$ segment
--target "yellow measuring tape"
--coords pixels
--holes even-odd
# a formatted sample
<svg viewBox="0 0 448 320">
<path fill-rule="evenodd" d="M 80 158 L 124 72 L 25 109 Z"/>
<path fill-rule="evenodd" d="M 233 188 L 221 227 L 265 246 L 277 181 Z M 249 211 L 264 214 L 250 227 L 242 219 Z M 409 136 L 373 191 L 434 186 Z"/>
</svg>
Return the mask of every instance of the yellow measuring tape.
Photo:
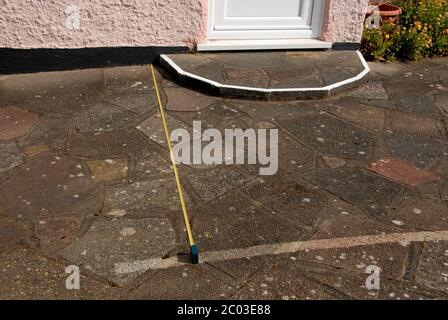
<svg viewBox="0 0 448 320">
<path fill-rule="evenodd" d="M 180 179 L 175 159 L 174 157 L 172 145 L 165 115 L 163 105 L 161 99 L 157 81 L 155 74 L 153 65 L 152 64 L 147 67 L 153 79 L 154 87 L 159 107 L 162 121 L 164 128 L 169 151 L 175 177 L 177 187 L 181 204 L 185 224 L 190 245 L 192 258 L 192 263 L 196 265 L 199 261 L 199 257 L 198 246 L 194 242 L 193 236 L 189 220 L 187 209 L 184 198 L 183 190 Z"/>
</svg>

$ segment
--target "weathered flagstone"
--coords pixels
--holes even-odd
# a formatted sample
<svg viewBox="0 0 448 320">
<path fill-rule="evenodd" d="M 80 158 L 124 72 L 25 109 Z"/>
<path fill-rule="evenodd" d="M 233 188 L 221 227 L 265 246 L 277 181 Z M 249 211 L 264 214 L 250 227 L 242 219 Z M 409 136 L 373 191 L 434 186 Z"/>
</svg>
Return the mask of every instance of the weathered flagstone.
<svg viewBox="0 0 448 320">
<path fill-rule="evenodd" d="M 29 134 L 25 137 L 20 140 L 20 144 L 28 146 L 46 145 L 54 149 L 59 150 L 63 148 L 66 139 L 69 131 L 72 126 L 72 122 L 65 119 L 56 119 L 42 118 L 39 123 L 34 126 Z"/>
<path fill-rule="evenodd" d="M 437 241 L 435 242 L 428 242 L 424 243 L 422 252 L 416 275 L 416 282 L 422 286 L 448 293 L 448 241 Z"/>
<path fill-rule="evenodd" d="M 99 181 L 111 181 L 126 178 L 129 168 L 128 167 L 128 158 L 120 158 L 118 159 L 92 160 L 86 162 L 92 175 L 92 179 Z"/>
<path fill-rule="evenodd" d="M 80 233 L 83 220 L 82 218 L 74 217 L 57 217 L 55 218 L 44 218 L 40 219 L 35 222 L 35 234 L 39 241 L 39 248 L 45 252 L 52 254 L 56 254 L 73 242 Z"/>
<path fill-rule="evenodd" d="M 293 134 L 301 141 L 317 150 L 327 154 L 347 159 L 360 160 L 365 159 L 371 154 L 371 149 L 375 143 L 375 137 L 366 131 L 324 114 L 320 115 L 300 118 L 290 118 L 281 121 L 288 129 Z"/>
<path fill-rule="evenodd" d="M 0 128 L 3 128 L 0 132 L 0 140 L 7 140 L 16 138 L 25 135 L 38 120 L 39 116 L 36 114 L 22 109 L 14 106 L 7 106 L 9 107 L 0 108 Z"/>
<path fill-rule="evenodd" d="M 229 299 L 235 290 L 235 288 L 209 275 L 200 267 L 185 266 L 156 272 L 146 279 L 144 283 L 130 293 L 130 298 L 135 299 L 166 299 L 183 300 L 198 299 L 202 300 L 217 299 Z"/>
<path fill-rule="evenodd" d="M 187 175 L 186 177 L 196 192 L 196 193 L 202 200 L 207 201 L 211 200 L 233 189 L 244 182 L 249 181 L 250 176 L 232 167 L 223 165 L 221 166 L 217 166 L 212 169 L 206 170 L 197 170 Z"/>
<path fill-rule="evenodd" d="M 147 92 L 148 88 L 152 88 L 152 80 L 148 70 L 147 66 L 126 66 L 122 67 L 109 68 L 105 69 L 106 84 L 105 86 L 108 91 L 112 91 L 125 92 L 134 91 Z"/>
<path fill-rule="evenodd" d="M 157 100 L 154 91 L 150 89 L 139 91 L 109 91 L 104 95 L 103 100 L 107 102 L 121 107 L 122 108 L 134 113 L 141 114 L 147 113 L 153 111 L 157 106 Z M 161 95 L 162 101 L 166 101 L 164 95 Z"/>
<path fill-rule="evenodd" d="M 391 153 L 399 158 L 406 160 L 422 168 L 431 168 L 443 157 L 445 157 L 448 151 L 448 145 L 440 141 L 431 139 L 424 137 L 407 134 L 390 133 L 385 136 L 386 143 Z"/>
<path fill-rule="evenodd" d="M 34 250 L 24 247 L 15 247 L 0 255 L 0 280 L 2 287 L 0 294 L 1 299 L 25 300 L 36 299 L 49 299 L 53 300 L 60 299 L 98 299 L 105 298 L 113 292 L 113 288 L 106 284 L 88 277 L 86 277 L 81 269 L 80 290 L 68 290 L 66 287 L 66 279 L 70 274 L 65 272 L 68 266 L 44 257 Z"/>
<path fill-rule="evenodd" d="M 184 112 L 188 112 L 199 111 L 212 104 L 216 102 L 219 99 L 209 96 L 190 90 L 185 89 L 181 87 L 176 87 L 174 88 L 166 88 L 165 90 L 168 100 L 166 105 L 166 109 L 172 111 Z"/>
<path fill-rule="evenodd" d="M 369 82 L 360 88 L 353 91 L 347 94 L 347 96 L 355 98 L 370 99 L 387 100 L 389 97 L 386 91 L 383 86 L 380 82 Z"/>
<path fill-rule="evenodd" d="M 13 176 L 2 184 L 0 186 L 0 201 L 5 214 L 10 217 L 16 218 L 35 219 L 42 216 L 54 216 L 61 215 L 75 209 L 91 197 L 93 193 L 97 190 L 98 186 L 87 174 L 84 170 L 80 162 L 65 156 L 59 156 L 49 153 L 44 153 L 34 157 Z"/>
<path fill-rule="evenodd" d="M 441 179 L 431 172 L 418 168 L 407 162 L 399 159 L 393 158 L 383 158 L 374 163 L 370 165 L 367 169 L 391 180 L 398 183 L 405 184 L 410 186 L 414 186 L 431 181 L 436 181 Z"/>
<path fill-rule="evenodd" d="M 422 231 L 422 230 L 429 231 L 448 230 L 448 218 L 445 213 L 448 212 L 447 204 L 435 199 L 419 198 L 407 198 L 401 203 L 397 209 L 393 220 L 401 224 L 401 227 L 409 230 Z"/>
<path fill-rule="evenodd" d="M 288 273 L 283 269 L 273 268 L 265 268 L 265 269 L 252 278 L 250 282 L 233 296 L 237 299 L 246 299 L 267 300 L 271 299 L 276 300 L 324 300 L 341 298 L 341 295 L 333 291 L 327 289 L 323 286 L 301 275 Z"/>
<path fill-rule="evenodd" d="M 336 116 L 354 123 L 366 129 L 373 131 L 377 133 L 381 132 L 384 124 L 385 115 L 384 114 L 384 110 L 374 107 L 357 103 L 348 99 L 343 99 L 332 102 L 327 108 L 327 112 L 328 112 Z"/>
<path fill-rule="evenodd" d="M 201 250 L 206 251 L 243 248 L 266 244 L 270 244 L 282 242 L 291 242 L 301 240 L 307 233 L 299 223 L 294 224 L 278 215 L 263 209 L 249 198 L 235 194 L 231 194 L 226 196 L 218 198 L 212 203 L 194 213 L 193 226 L 194 233 Z"/>
<path fill-rule="evenodd" d="M 410 113 L 428 117 L 433 117 L 435 118 L 439 117 L 439 112 L 432 98 L 425 95 L 421 95 L 411 94 L 405 92 L 403 93 L 398 93 L 394 95 L 394 100 L 399 110 Z"/>
<path fill-rule="evenodd" d="M 391 131 L 398 131 L 411 134 L 416 134 L 431 138 L 441 139 L 446 138 L 446 131 L 442 122 L 434 119 L 423 117 L 418 117 L 411 114 L 406 113 L 402 112 L 391 112 L 389 116 L 389 126 L 388 126 Z"/>
<path fill-rule="evenodd" d="M 385 215 L 392 205 L 402 193 L 403 189 L 402 187 L 381 177 L 373 175 L 358 169 L 354 170 L 349 168 L 340 168 L 332 170 L 324 170 L 319 172 L 314 175 L 310 175 L 307 179 L 325 189 L 338 196 L 346 201 L 362 208 L 363 209 L 376 215 Z"/>
<path fill-rule="evenodd" d="M 313 227 L 321 218 L 320 212 L 326 204 L 327 197 L 323 194 L 299 181 L 293 182 L 292 181 L 287 184 L 282 184 L 281 181 L 272 182 L 266 181 L 262 178 L 258 178 L 247 185 L 244 189 L 248 195 L 265 206 L 271 213 L 288 219 L 308 228 Z"/>
<path fill-rule="evenodd" d="M 162 120 L 160 113 L 156 113 L 152 115 L 146 120 L 137 126 L 137 129 L 144 133 L 148 137 L 153 141 L 167 148 L 167 144 L 166 135 Z M 192 131 L 186 124 L 167 114 L 165 116 L 169 130 L 169 132 L 178 129 L 186 129 L 191 135 Z"/>
<path fill-rule="evenodd" d="M 94 133 L 80 133 L 74 134 L 69 137 L 66 145 L 66 149 L 69 154 L 76 156 L 84 157 L 88 158 L 105 159 L 122 156 L 128 154 L 135 154 L 139 152 L 149 144 L 146 138 L 136 130 L 132 128 L 126 128 L 126 129 L 108 132 Z"/>
<path fill-rule="evenodd" d="M 113 217 L 133 214 L 147 216 L 166 216 L 166 212 L 180 210 L 180 206 L 179 197 L 177 192 L 175 180 L 171 178 L 165 179 L 146 181 L 137 181 L 131 184 L 118 186 L 111 186 L 107 188 L 105 197 L 104 206 L 102 211 L 105 215 Z M 189 197 L 185 194 L 187 202 Z"/>
<path fill-rule="evenodd" d="M 101 102 L 93 105 L 90 109 L 79 114 L 75 119 L 76 124 L 78 129 L 82 132 L 93 132 L 110 131 L 118 128 L 122 126 L 132 119 L 132 114 L 127 112 L 122 109 L 111 104 Z"/>
<path fill-rule="evenodd" d="M 14 168 L 22 164 L 23 160 L 20 150 L 19 150 L 14 142 L 2 142 L 4 143 L 0 143 L 0 173 Z"/>
<path fill-rule="evenodd" d="M 150 258 L 161 258 L 167 254 L 176 244 L 175 234 L 168 219 L 153 219 L 102 221 L 93 223 L 87 233 L 63 251 L 64 258 L 75 264 L 79 265 L 108 279 L 120 285 L 128 284 L 146 270 L 137 270 L 132 267 L 132 263 L 137 263 Z"/>
<path fill-rule="evenodd" d="M 306 115 L 318 114 L 319 110 L 318 107 L 310 105 L 300 102 L 293 103 L 289 102 L 288 103 L 282 102 L 260 102 L 246 101 L 236 100 L 231 103 L 239 108 L 239 109 L 248 114 L 253 118 L 259 120 L 275 121 L 284 117 L 289 118 L 287 117 Z"/>
<path fill-rule="evenodd" d="M 156 152 L 148 148 L 144 148 L 142 151 L 135 155 L 135 175 L 142 179 L 155 176 L 172 174 L 173 172 L 171 167 L 171 163 L 164 158 Z M 166 153 L 166 157 L 169 157 L 168 153 Z"/>
<path fill-rule="evenodd" d="M 11 220 L 3 218 L 0 218 L 0 252 L 12 245 L 16 243 L 22 239 L 27 236 L 29 230 L 23 225 Z M 1 214 L 1 208 L 0 211 Z"/>
<path fill-rule="evenodd" d="M 432 290 L 427 287 L 422 286 L 414 282 L 408 281 L 400 281 L 388 279 L 383 278 L 380 283 L 380 289 L 378 297 L 381 300 L 427 300 L 441 299 L 445 300 L 448 299 L 448 295 L 447 295 L 440 291 Z"/>
</svg>

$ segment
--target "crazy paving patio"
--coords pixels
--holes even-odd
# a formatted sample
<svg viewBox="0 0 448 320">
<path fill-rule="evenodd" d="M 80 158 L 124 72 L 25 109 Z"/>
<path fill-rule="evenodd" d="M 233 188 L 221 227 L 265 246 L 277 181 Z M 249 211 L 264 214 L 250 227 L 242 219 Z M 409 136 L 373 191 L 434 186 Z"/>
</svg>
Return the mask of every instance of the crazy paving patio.
<svg viewBox="0 0 448 320">
<path fill-rule="evenodd" d="M 273 177 L 260 177 L 256 166 L 245 165 L 221 166 L 179 166 L 195 238 L 200 248 L 201 265 L 190 265 L 188 258 L 189 248 L 152 81 L 145 66 L 0 76 L 0 298 L 149 299 L 165 298 L 184 299 L 371 299 L 448 298 L 448 139 L 447 134 L 448 104 L 448 59 L 439 58 L 408 64 L 370 64 L 372 71 L 362 86 L 326 99 L 278 102 L 242 100 L 209 96 L 177 86 L 159 71 L 158 77 L 170 129 L 191 127 L 195 119 L 212 128 L 279 128 L 279 172 Z M 77 265 L 81 270 L 81 290 L 66 290 L 66 266 Z M 368 290 L 366 268 L 372 265 L 380 267 L 380 290 Z M 232 72 L 232 84 L 246 77 L 245 72 Z"/>
</svg>

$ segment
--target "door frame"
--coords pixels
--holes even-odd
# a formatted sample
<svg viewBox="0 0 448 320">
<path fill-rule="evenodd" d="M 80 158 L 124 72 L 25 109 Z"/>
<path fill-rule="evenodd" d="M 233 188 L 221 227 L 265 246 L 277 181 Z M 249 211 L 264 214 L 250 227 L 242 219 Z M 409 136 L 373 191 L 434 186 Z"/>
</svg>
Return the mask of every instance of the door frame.
<svg viewBox="0 0 448 320">
<path fill-rule="evenodd" d="M 314 0 L 313 8 L 311 18 L 311 30 L 268 30 L 262 31 L 263 35 L 257 34 L 257 30 L 251 31 L 252 30 L 236 31 L 218 31 L 214 30 L 215 22 L 215 14 L 216 2 L 221 0 L 208 0 L 208 33 L 207 40 L 267 40 L 284 39 L 319 39 L 322 25 L 326 0 Z"/>
</svg>

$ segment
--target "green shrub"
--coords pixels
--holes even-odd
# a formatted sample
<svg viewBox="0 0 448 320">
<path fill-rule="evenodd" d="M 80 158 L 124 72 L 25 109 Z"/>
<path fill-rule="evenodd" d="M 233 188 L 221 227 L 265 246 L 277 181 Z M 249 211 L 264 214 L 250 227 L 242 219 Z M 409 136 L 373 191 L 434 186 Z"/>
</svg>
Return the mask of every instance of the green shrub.
<svg viewBox="0 0 448 320">
<path fill-rule="evenodd" d="M 382 22 L 380 29 L 364 29 L 361 49 L 366 58 L 370 60 L 378 60 L 382 61 L 399 59 L 404 60 L 418 60 L 422 58 L 436 55 L 443 56 L 448 55 L 448 0 L 399 0 L 391 2 L 402 7 L 403 12 L 396 21 Z"/>
</svg>

